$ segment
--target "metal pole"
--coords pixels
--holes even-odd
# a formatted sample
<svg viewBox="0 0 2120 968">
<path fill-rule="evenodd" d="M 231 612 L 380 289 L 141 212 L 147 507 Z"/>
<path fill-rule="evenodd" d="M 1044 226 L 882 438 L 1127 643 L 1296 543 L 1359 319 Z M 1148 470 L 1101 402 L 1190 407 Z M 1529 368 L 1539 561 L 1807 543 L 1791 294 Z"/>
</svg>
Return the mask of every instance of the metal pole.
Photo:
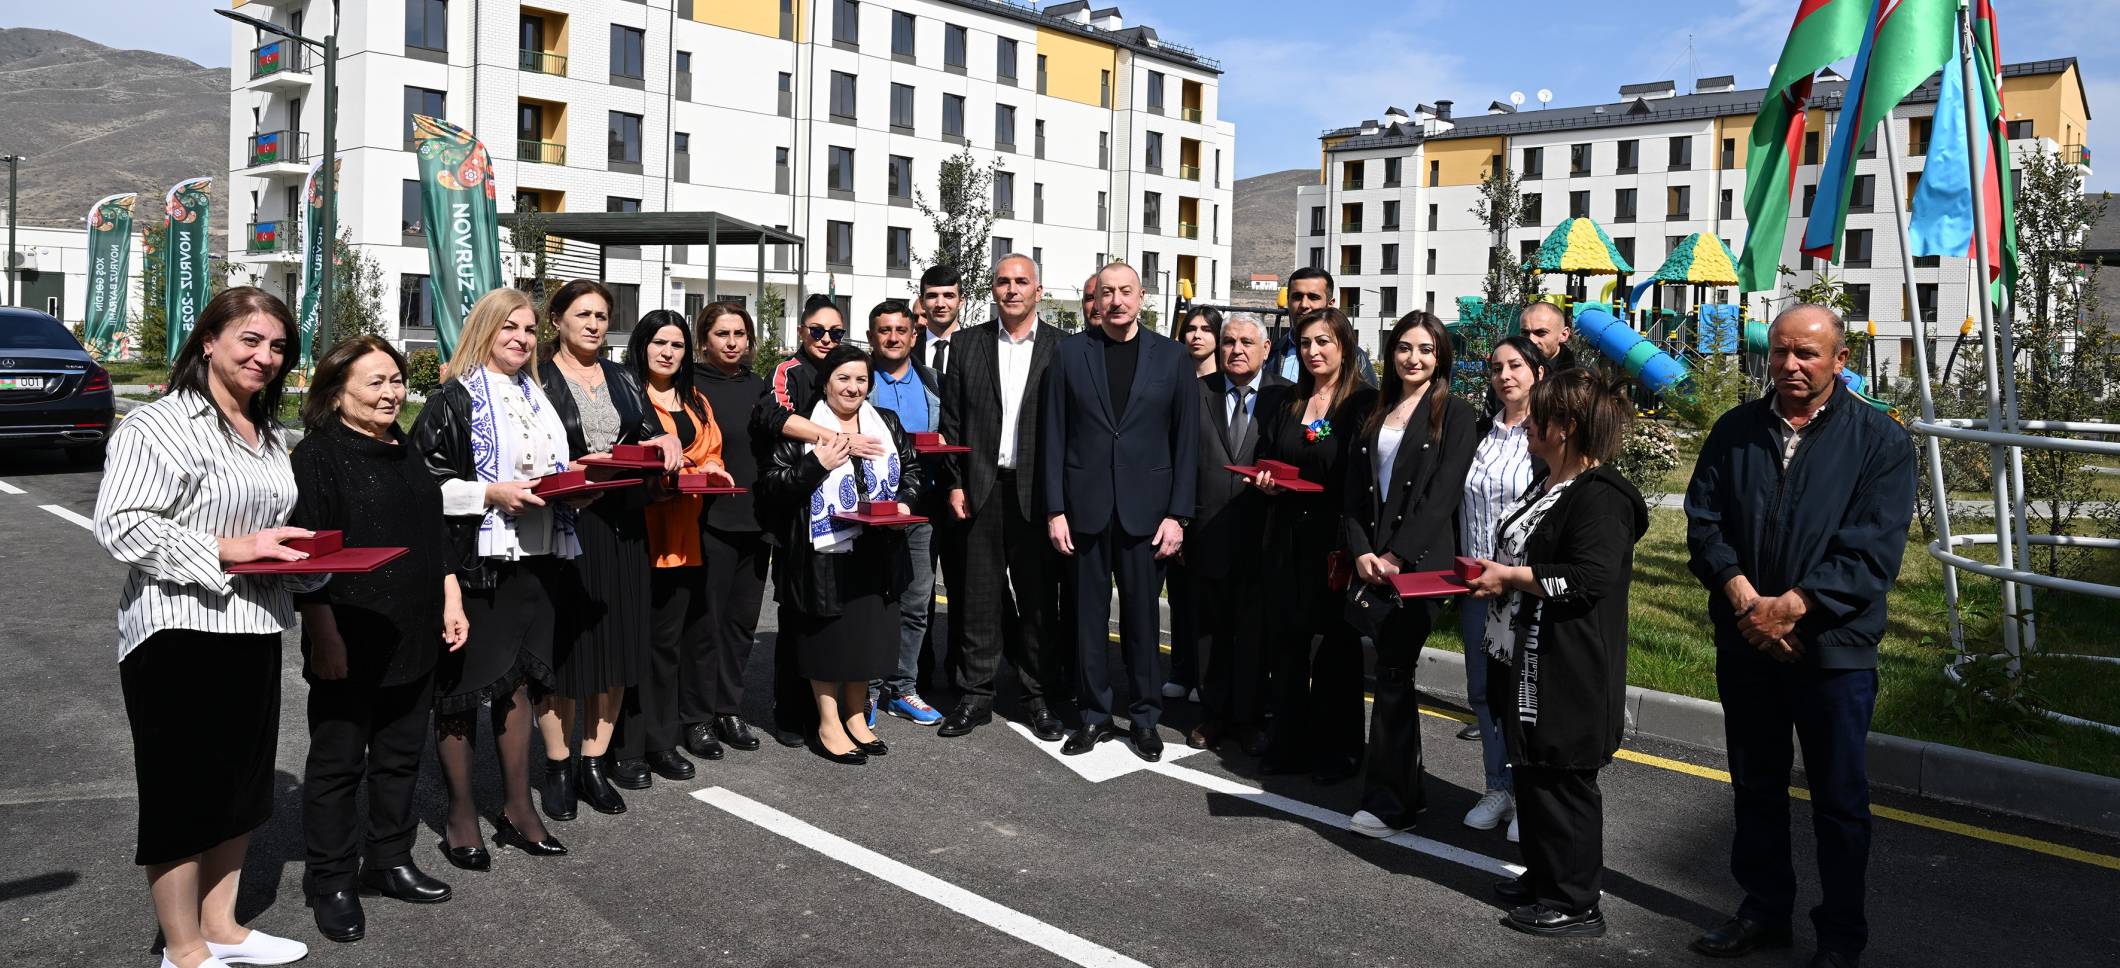
<svg viewBox="0 0 2120 968">
<path fill-rule="evenodd" d="M 336 85 L 336 33 L 326 36 L 324 43 L 324 68 L 323 147 L 324 157 L 318 181 L 322 197 L 321 214 L 323 221 L 320 231 L 325 260 L 321 275 L 317 306 L 318 316 L 314 345 L 318 357 L 330 344 L 334 321 L 334 297 L 337 256 L 337 207 L 335 179 L 337 90 Z"/>
<path fill-rule="evenodd" d="M 17 305 L 16 294 L 16 227 L 19 221 L 19 211 L 17 195 L 17 171 L 21 156 L 10 154 L 4 157 L 8 164 L 9 174 L 8 232 L 6 273 L 7 285 L 7 306 Z"/>
</svg>

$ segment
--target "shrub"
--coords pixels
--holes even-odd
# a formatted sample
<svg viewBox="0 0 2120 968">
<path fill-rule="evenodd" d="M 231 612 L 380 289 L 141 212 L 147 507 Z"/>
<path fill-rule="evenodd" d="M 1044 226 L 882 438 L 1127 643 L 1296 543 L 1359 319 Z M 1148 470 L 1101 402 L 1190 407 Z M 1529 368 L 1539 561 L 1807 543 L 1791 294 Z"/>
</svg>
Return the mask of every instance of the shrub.
<svg viewBox="0 0 2120 968">
<path fill-rule="evenodd" d="M 439 352 L 433 349 L 419 349 L 410 354 L 407 360 L 409 372 L 405 375 L 409 389 L 423 395 L 433 394 L 441 385 Z"/>
<path fill-rule="evenodd" d="M 1663 478 L 1678 465 L 1680 450 L 1677 432 L 1666 422 L 1638 418 L 1632 423 L 1619 454 L 1613 462 L 1614 468 L 1641 492 L 1645 500 L 1653 507 L 1665 493 L 1662 489 Z"/>
</svg>

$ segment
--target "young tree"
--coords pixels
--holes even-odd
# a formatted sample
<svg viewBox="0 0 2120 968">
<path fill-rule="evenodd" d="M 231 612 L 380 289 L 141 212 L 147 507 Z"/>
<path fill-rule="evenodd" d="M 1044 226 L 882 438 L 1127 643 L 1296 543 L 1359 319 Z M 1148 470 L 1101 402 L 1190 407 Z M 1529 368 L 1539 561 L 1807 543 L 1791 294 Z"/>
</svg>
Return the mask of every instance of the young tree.
<svg viewBox="0 0 2120 968">
<path fill-rule="evenodd" d="M 550 283 L 549 260 L 556 247 L 548 234 L 549 221 L 538 211 L 521 212 L 509 231 L 510 260 L 513 264 L 516 287 L 529 294 L 534 306 L 543 306 L 552 288 Z M 550 321 L 540 319 L 537 335 L 541 343 L 555 339 L 557 334 Z"/>
<path fill-rule="evenodd" d="M 384 299 L 384 275 L 380 262 L 362 250 L 353 247 L 350 230 L 342 228 L 336 244 L 332 269 L 333 303 L 327 343 L 315 348 L 315 355 L 320 358 L 329 348 L 344 340 L 366 335 L 380 336 L 385 332 Z"/>
<path fill-rule="evenodd" d="M 916 185 L 913 200 L 918 211 L 930 221 L 938 240 L 931 257 L 914 257 L 918 271 L 936 265 L 956 267 L 962 278 L 960 286 L 964 324 L 977 323 L 990 299 L 992 285 L 991 260 L 992 229 L 995 220 L 990 195 L 995 173 L 1001 168 L 999 157 L 982 166 L 967 146 L 941 163 L 935 196 L 931 198 Z"/>
<path fill-rule="evenodd" d="M 786 302 L 778 287 L 768 284 L 760 297 L 754 323 L 758 337 L 751 358 L 752 371 L 760 376 L 769 378 L 774 368 L 787 356 L 780 335 L 785 324 Z"/>
<path fill-rule="evenodd" d="M 1532 277 L 1510 249 L 1509 231 L 1530 224 L 1519 177 L 1506 165 L 1491 166 L 1483 176 L 1478 189 L 1479 196 L 1470 210 L 1488 229 L 1490 237 L 1488 268 L 1483 284 L 1484 303 L 1491 309 L 1512 309 L 1523 304 L 1534 288 Z"/>
<path fill-rule="evenodd" d="M 158 364 L 167 359 L 167 318 L 163 300 L 165 274 L 167 270 L 167 258 L 161 250 L 161 240 L 165 237 L 163 228 L 150 226 L 142 235 L 141 298 L 135 303 L 137 316 L 132 326 L 137 335 L 134 345 L 134 354 L 142 360 Z"/>
</svg>

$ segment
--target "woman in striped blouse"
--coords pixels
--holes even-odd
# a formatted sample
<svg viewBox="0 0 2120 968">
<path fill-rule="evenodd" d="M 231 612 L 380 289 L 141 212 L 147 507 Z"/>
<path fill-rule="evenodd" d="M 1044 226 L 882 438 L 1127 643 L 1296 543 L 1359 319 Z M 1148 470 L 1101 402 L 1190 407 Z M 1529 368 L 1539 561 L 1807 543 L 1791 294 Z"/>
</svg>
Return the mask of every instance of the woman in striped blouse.
<svg viewBox="0 0 2120 968">
<path fill-rule="evenodd" d="M 1529 453 L 1526 429 L 1532 387 L 1543 378 L 1547 368 L 1546 356 L 1530 338 L 1517 333 L 1500 340 L 1489 356 L 1489 383 L 1499 410 L 1480 421 L 1477 447 L 1460 504 L 1458 518 L 1462 555 L 1480 559 L 1493 558 L 1498 525 L 1544 466 Z M 1465 647 L 1468 702 L 1477 720 L 1460 733 L 1461 738 L 1478 738 L 1482 744 L 1485 792 L 1463 820 L 1467 826 L 1488 831 L 1507 820 L 1511 842 L 1517 840 L 1512 784 L 1503 741 L 1487 700 L 1488 661 L 1482 650 L 1488 601 L 1464 596 L 1458 600 L 1460 634 Z"/>
<path fill-rule="evenodd" d="M 223 968 L 227 963 L 282 964 L 306 956 L 306 945 L 245 928 L 236 921 L 235 902 L 249 834 L 270 816 L 281 697 L 281 633 L 295 621 L 289 578 L 228 575 L 227 565 L 305 558 L 282 542 L 311 533 L 285 526 L 296 500 L 297 487 L 274 420 L 299 338 L 291 314 L 281 300 L 253 286 L 226 289 L 204 307 L 173 365 L 168 395 L 130 413 L 113 436 L 95 515 L 95 536 L 112 556 L 129 566 L 118 613 L 121 686 L 133 738 L 140 813 L 135 863 L 145 866 L 164 940 L 162 968 Z"/>
</svg>

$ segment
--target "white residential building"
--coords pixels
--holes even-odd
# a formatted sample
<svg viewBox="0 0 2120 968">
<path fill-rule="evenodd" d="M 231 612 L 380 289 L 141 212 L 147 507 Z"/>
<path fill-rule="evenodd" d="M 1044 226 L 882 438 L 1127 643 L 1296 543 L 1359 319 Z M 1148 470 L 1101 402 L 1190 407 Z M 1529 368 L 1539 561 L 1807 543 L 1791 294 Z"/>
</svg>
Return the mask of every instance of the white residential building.
<svg viewBox="0 0 2120 968">
<path fill-rule="evenodd" d="M 472 130 L 493 156 L 502 212 L 711 211 L 805 237 L 805 248 L 768 249 L 766 278 L 794 308 L 799 292 L 835 291 L 851 309 L 856 329 L 875 301 L 911 295 L 919 260 L 933 252 L 936 233 L 912 204 L 915 190 L 932 199 L 941 162 L 967 145 L 981 162 L 1000 159 L 993 246 L 1039 259 L 1050 295 L 1067 306 L 1100 259 L 1127 258 L 1164 301 L 1189 277 L 1200 299 L 1226 296 L 1235 128 L 1218 113 L 1220 66 L 1106 10 L 1075 1 L 1038 10 L 1012 0 L 351 0 L 338 4 L 340 221 L 385 270 L 403 341 L 432 339 L 409 116 L 432 114 Z M 303 179 L 322 146 L 322 67 L 316 56 L 237 24 L 232 34 L 230 249 L 274 289 L 291 292 L 298 277 L 299 233 L 291 229 Z M 603 278 L 618 291 L 623 326 L 648 308 L 694 310 L 709 296 L 756 303 L 754 249 L 727 246 L 715 256 L 716 292 L 708 293 L 705 245 L 608 249 Z M 319 38 L 332 29 L 331 0 L 238 0 L 240 10 Z M 277 242 L 253 244 L 249 225 L 271 225 Z M 281 147 L 273 159 L 258 155 L 261 137 Z"/>
<path fill-rule="evenodd" d="M 14 306 L 40 311 L 59 319 L 78 334 L 88 307 L 88 289 L 91 264 L 85 227 L 60 227 L 23 224 L 15 228 Z M 128 262 L 128 317 L 136 317 L 143 306 L 141 294 L 141 273 L 144 260 L 137 223 L 129 242 L 131 250 Z M 0 219 L 0 245 L 4 245 L 5 221 Z M 144 210 L 146 199 L 143 194 L 141 202 Z M 7 255 L 0 250 L 0 261 Z"/>
<path fill-rule="evenodd" d="M 1656 271 L 1679 241 L 1693 232 L 1715 232 L 1738 254 L 1745 238 L 1745 157 L 1762 90 L 1736 90 L 1733 76 L 1702 78 L 1683 96 L 1672 81 L 1625 85 L 1615 103 L 1522 112 L 1496 101 L 1481 115 L 1458 116 L 1447 99 L 1324 133 L 1320 182 L 1295 193 L 1296 265 L 1317 265 L 1335 273 L 1339 305 L 1353 316 L 1365 342 L 1375 341 L 1405 312 L 1424 308 L 1448 321 L 1457 318 L 1457 297 L 1480 295 L 1489 253 L 1489 232 L 1473 213 L 1483 175 L 1505 161 L 1520 179 L 1533 224 L 1508 233 L 1513 253 L 1526 258 L 1563 219 L 1586 214 L 1606 230 L 1640 281 Z M 1860 155 L 1840 265 L 1831 273 L 1848 284 L 1857 306 L 1851 322 L 1877 324 L 1881 362 L 1889 365 L 1912 357 L 1900 251 L 1888 193 L 1887 159 L 1873 152 Z M 2012 152 L 2060 152 L 2084 161 L 2089 111 L 2074 57 L 2005 66 L 2004 91 L 2011 117 Z M 1796 251 L 1825 154 L 1831 145 L 1844 81 L 1820 79 L 1780 263 L 1796 268 L 1798 287 L 1815 279 L 1819 266 Z M 1916 270 L 1918 308 L 1933 337 L 1954 337 L 1967 309 L 1968 259 L 1921 259 Z M 1891 122 L 1903 172 L 1911 185 L 1923 170 L 1936 93 L 1933 79 L 1896 109 Z M 1710 301 L 1730 303 L 1739 295 L 1723 288 Z M 1587 294 L 1594 298 L 1607 280 L 1594 279 Z"/>
</svg>

